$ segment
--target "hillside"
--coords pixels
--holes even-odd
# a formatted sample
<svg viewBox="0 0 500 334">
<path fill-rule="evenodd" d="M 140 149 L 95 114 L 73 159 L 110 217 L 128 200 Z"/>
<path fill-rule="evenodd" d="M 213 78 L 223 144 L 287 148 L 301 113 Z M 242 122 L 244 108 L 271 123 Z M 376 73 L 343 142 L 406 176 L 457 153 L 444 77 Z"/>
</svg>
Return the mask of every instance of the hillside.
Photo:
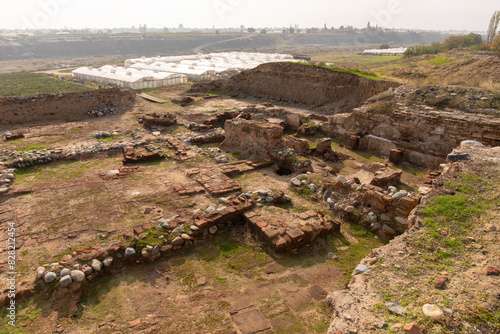
<svg viewBox="0 0 500 334">
<path fill-rule="evenodd" d="M 427 195 L 410 219 L 416 225 L 405 234 L 394 239 L 386 246 L 374 250 L 360 262 L 368 266 L 369 273 L 353 274 L 351 281 L 344 290 L 331 293 L 328 298 L 333 311 L 332 322 L 328 333 L 367 333 L 372 329 L 385 328 L 391 333 L 400 333 L 406 324 L 410 328 L 412 323 L 426 333 L 497 333 L 500 329 L 499 275 L 500 259 L 498 251 L 500 224 L 498 208 L 500 203 L 500 187 L 497 181 L 500 176 L 500 147 L 492 149 L 463 145 L 457 152 L 468 152 L 472 157 L 470 161 L 446 165 L 435 189 Z M 423 309 L 424 303 L 438 306 L 434 319 L 424 314 Z M 396 314 L 391 303 L 401 305 Z M 421 333 L 414 328 L 414 333 Z"/>
</svg>

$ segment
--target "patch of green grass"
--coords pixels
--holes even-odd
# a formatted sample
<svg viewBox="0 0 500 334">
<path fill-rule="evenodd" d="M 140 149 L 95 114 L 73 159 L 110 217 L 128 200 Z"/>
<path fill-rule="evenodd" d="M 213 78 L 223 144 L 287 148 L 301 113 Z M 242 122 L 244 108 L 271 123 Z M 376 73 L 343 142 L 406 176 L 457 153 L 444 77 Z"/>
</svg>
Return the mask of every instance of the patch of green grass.
<svg viewBox="0 0 500 334">
<path fill-rule="evenodd" d="M 162 235 L 165 232 L 161 230 L 152 229 L 147 231 L 146 230 L 147 235 L 148 236 L 141 238 L 136 242 L 135 246 L 144 247 L 147 245 L 155 246 L 153 245 L 159 245 L 163 243 L 163 239 L 159 239 L 158 237 Z"/>
<path fill-rule="evenodd" d="M 32 151 L 43 150 L 47 148 L 46 146 L 42 145 L 32 145 L 24 147 L 23 147 L 16 149 L 17 151 L 24 152 Z"/>
<path fill-rule="evenodd" d="M 431 204 L 425 207 L 423 213 L 426 217 L 425 224 L 431 227 L 447 225 L 451 222 L 459 222 L 467 224 L 468 220 L 474 216 L 484 212 L 485 207 L 479 203 L 475 203 L 465 196 L 459 194 L 455 195 L 447 195 L 436 197 Z"/>
<path fill-rule="evenodd" d="M 115 141 L 115 139 L 111 137 L 109 137 L 107 138 L 99 139 L 99 142 L 111 142 Z"/>
<path fill-rule="evenodd" d="M 218 275 L 215 275 L 214 278 L 217 282 L 221 283 L 225 283 L 227 282 L 227 278 L 226 277 L 222 277 Z"/>
<path fill-rule="evenodd" d="M 26 329 L 26 328 L 41 315 L 43 311 L 38 305 L 39 303 L 33 297 L 25 301 L 16 303 L 16 310 L 15 327 L 8 324 L 11 319 L 7 317 L 8 313 L 7 306 L 3 307 L 0 311 L 0 334 L 15 334 L 28 333 L 32 332 Z"/>
<path fill-rule="evenodd" d="M 0 97 L 11 96 L 22 96 L 42 94 L 55 94 L 69 92 L 78 92 L 94 90 L 88 86 L 77 83 L 73 83 L 72 80 L 62 80 L 45 74 L 27 73 L 21 72 L 23 73 L 12 73 L 0 74 L 0 81 L 2 84 L 0 87 Z"/>
<path fill-rule="evenodd" d="M 500 330 L 500 308 L 497 307 L 490 310 L 478 307 L 474 310 L 470 310 L 472 311 L 468 314 L 464 317 L 470 322 L 485 330 L 488 330 L 488 333 L 498 333 Z"/>
<path fill-rule="evenodd" d="M 262 250 L 244 245 L 236 241 L 230 240 L 222 242 L 219 246 L 220 255 L 217 260 L 225 264 L 225 266 L 229 272 L 241 273 L 250 269 L 258 265 L 264 264 L 270 257 Z"/>
<path fill-rule="evenodd" d="M 236 157 L 239 156 L 241 156 L 241 152 L 235 151 L 237 152 L 233 152 L 232 155 Z"/>
<path fill-rule="evenodd" d="M 454 61 L 454 59 L 442 57 L 436 57 L 426 62 L 429 64 L 437 65 L 446 64 Z"/>
<path fill-rule="evenodd" d="M 44 166 L 31 166 L 19 169 L 16 175 L 16 185 L 28 183 L 32 185 L 41 182 L 57 182 L 66 181 L 77 178 L 81 176 L 90 170 L 98 168 L 102 168 L 118 160 L 110 157 L 110 159 L 104 159 L 86 160 L 67 162 L 61 162 Z"/>
<path fill-rule="evenodd" d="M 308 211 L 309 209 L 305 207 L 295 207 L 294 206 L 293 211 L 299 213 Z"/>
<path fill-rule="evenodd" d="M 403 58 L 403 56 L 382 56 L 364 55 L 353 53 L 349 53 L 341 52 L 343 53 L 333 52 L 335 53 L 320 52 L 320 53 L 311 55 L 314 61 L 327 62 L 333 62 L 339 64 L 347 64 L 349 65 L 354 64 L 357 66 L 379 66 L 381 65 L 395 62 Z"/>
<path fill-rule="evenodd" d="M 177 126 L 177 127 L 169 133 L 172 135 L 181 134 L 185 133 L 189 133 L 191 132 L 187 127 L 183 126 Z"/>
<path fill-rule="evenodd" d="M 328 238 L 330 244 L 333 246 L 334 252 L 339 258 L 333 262 L 344 274 L 344 279 L 341 283 L 343 284 L 350 280 L 350 276 L 357 264 L 359 264 L 360 260 L 367 256 L 371 250 L 385 245 L 382 240 L 375 238 L 377 235 L 358 225 L 344 222 L 342 225 L 341 234 L 336 234 Z M 348 238 L 344 235 L 350 235 L 356 239 L 358 243 L 350 242 Z M 344 251 L 337 251 L 338 248 L 343 246 L 349 246 L 349 249 Z"/>
<path fill-rule="evenodd" d="M 330 70 L 337 72 L 346 73 L 362 77 L 373 80 L 385 80 L 385 79 L 378 77 L 376 74 L 364 71 L 357 69 L 347 69 L 339 67 L 331 66 L 326 66 L 316 65 L 301 63 L 300 65 L 306 66 L 310 66 L 314 68 L 322 68 Z"/>
</svg>

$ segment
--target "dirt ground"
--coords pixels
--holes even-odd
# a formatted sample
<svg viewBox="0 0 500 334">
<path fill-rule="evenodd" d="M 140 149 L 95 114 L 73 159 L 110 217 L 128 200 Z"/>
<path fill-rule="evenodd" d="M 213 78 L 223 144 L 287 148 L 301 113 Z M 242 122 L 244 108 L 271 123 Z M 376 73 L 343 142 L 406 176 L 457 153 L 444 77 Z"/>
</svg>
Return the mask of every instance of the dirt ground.
<svg viewBox="0 0 500 334">
<path fill-rule="evenodd" d="M 85 289 L 80 304 L 66 304 L 37 290 L 35 296 L 22 302 L 18 310 L 18 325 L 13 333 L 157 333 L 231 333 L 252 332 L 248 327 L 257 326 L 262 333 L 326 333 L 330 322 L 330 311 L 324 302 L 327 292 L 342 288 L 354 267 L 373 248 L 384 244 L 374 235 L 345 222 L 341 234 L 289 253 L 275 254 L 262 245 L 243 225 L 186 250 L 154 263 L 127 267 L 112 276 L 105 276 Z M 14 189 L 26 189 L 30 191 L 20 195 L 0 198 L 1 243 L 6 241 L 5 222 L 17 221 L 18 285 L 28 287 L 34 283 L 37 266 L 55 261 L 79 248 L 110 242 L 144 222 L 172 216 L 179 210 L 195 210 L 217 202 L 219 198 L 206 194 L 198 194 L 191 197 L 179 196 L 170 191 L 171 183 L 195 183 L 184 174 L 186 169 L 202 165 L 216 165 L 211 158 L 198 154 L 192 159 L 182 163 L 169 158 L 160 162 L 143 163 L 144 170 L 116 180 L 103 180 L 99 174 L 121 167 L 122 156 L 67 162 L 57 162 L 18 170 Z M 0 144 L 0 151 L 26 148 L 35 145 L 48 148 L 96 142 L 92 135 L 95 131 L 118 131 L 115 140 L 131 137 L 126 131 L 143 134 L 142 126 L 137 121 L 137 115 L 145 112 L 172 113 L 177 115 L 179 123 L 207 120 L 215 109 L 228 109 L 254 103 L 259 100 L 237 97 L 220 96 L 212 99 L 195 98 L 195 102 L 185 108 L 173 103 L 153 104 L 138 97 L 134 109 L 124 114 L 74 123 L 58 123 L 16 128 L 26 133 L 26 138 Z M 321 208 L 324 203 L 312 203 L 289 191 L 289 176 L 280 176 L 269 168 L 244 174 L 233 179 L 246 191 L 263 189 L 281 189 L 291 196 L 295 207 Z M 353 156 L 355 160 L 333 165 L 340 174 L 364 177 L 361 164 L 383 160 L 363 152 L 349 152 L 335 143 L 333 148 Z M 148 93 L 166 100 L 185 95 L 189 85 L 164 88 Z M 406 187 L 414 188 L 423 182 L 423 172 L 406 169 L 402 180 Z M 190 132 L 185 126 L 177 125 L 162 131 L 171 134 Z M 6 252 L 3 248 L 0 256 L 5 267 Z M 330 251 L 338 256 L 338 260 L 329 260 Z M 5 325 L 0 333 L 12 333 Z M 228 154 L 232 162 L 238 158 Z M 3 279 L 1 289 L 6 287 Z"/>
</svg>

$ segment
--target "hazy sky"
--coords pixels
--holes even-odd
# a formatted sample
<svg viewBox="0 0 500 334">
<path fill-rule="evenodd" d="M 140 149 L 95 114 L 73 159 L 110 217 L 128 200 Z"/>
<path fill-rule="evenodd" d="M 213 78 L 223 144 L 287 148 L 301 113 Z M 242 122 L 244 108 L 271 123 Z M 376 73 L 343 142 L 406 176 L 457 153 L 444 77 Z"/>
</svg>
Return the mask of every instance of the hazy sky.
<svg viewBox="0 0 500 334">
<path fill-rule="evenodd" d="M 345 25 L 352 25 L 356 27 L 364 27 L 368 21 L 374 26 L 434 30 L 463 30 L 486 31 L 490 18 L 495 10 L 500 10 L 500 0 L 481 0 L 477 1 L 463 0 L 294 0 L 185 0 L 181 1 L 161 0 L 32 0 L 8 1 L 0 0 L 2 7 L 0 14 L 0 29 L 27 28 L 102 28 L 138 26 L 145 23 L 149 27 L 176 27 L 181 23 L 186 27 L 238 27 L 242 25 L 249 27 L 281 27 L 297 24 L 301 27 L 321 27 L 326 23 L 327 27 Z"/>
</svg>

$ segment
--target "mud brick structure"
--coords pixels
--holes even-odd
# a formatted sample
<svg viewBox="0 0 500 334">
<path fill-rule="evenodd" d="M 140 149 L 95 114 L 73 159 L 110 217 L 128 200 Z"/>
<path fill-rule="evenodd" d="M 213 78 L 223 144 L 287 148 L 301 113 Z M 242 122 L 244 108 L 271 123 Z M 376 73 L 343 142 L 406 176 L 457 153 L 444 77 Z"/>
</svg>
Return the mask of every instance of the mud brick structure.
<svg viewBox="0 0 500 334">
<path fill-rule="evenodd" d="M 149 113 L 151 114 L 139 115 L 138 118 L 141 119 L 145 127 L 149 128 L 153 126 L 161 126 L 166 127 L 171 126 L 177 124 L 177 120 L 176 116 L 169 113 L 164 114 L 160 115 L 156 113 Z"/>
<path fill-rule="evenodd" d="M 321 214 L 312 210 L 297 214 L 286 214 L 282 216 L 280 221 L 269 221 L 264 218 L 255 210 L 244 215 L 245 220 L 261 239 L 267 243 L 272 249 L 278 252 L 294 249 L 309 244 L 320 237 L 340 232 L 340 222 L 328 219 Z"/>
<path fill-rule="evenodd" d="M 391 185 L 397 185 L 400 181 L 402 175 L 402 171 L 400 170 L 393 170 L 389 168 L 383 168 L 382 170 L 376 171 L 374 177 L 370 183 L 372 185 L 380 187 L 385 188 Z"/>
<path fill-rule="evenodd" d="M 269 159 L 274 156 L 274 150 L 283 147 L 283 127 L 276 125 L 263 122 L 243 120 L 241 119 L 235 119 L 231 120 L 227 120 L 225 124 L 226 137 L 220 148 L 231 151 L 241 151 L 252 156 Z"/>
<path fill-rule="evenodd" d="M 202 187 L 198 186 L 195 185 L 197 184 L 182 184 L 174 183 L 173 185 L 172 183 L 172 188 L 177 194 L 181 196 L 185 195 L 189 196 L 193 195 L 197 193 L 202 193 L 206 190 Z"/>
<path fill-rule="evenodd" d="M 139 153 L 135 152 L 133 147 L 128 146 L 123 148 L 124 156 L 123 162 L 124 164 L 135 163 L 153 161 L 165 159 L 167 155 L 161 154 L 157 151 L 149 152 L 143 152 Z"/>
</svg>

